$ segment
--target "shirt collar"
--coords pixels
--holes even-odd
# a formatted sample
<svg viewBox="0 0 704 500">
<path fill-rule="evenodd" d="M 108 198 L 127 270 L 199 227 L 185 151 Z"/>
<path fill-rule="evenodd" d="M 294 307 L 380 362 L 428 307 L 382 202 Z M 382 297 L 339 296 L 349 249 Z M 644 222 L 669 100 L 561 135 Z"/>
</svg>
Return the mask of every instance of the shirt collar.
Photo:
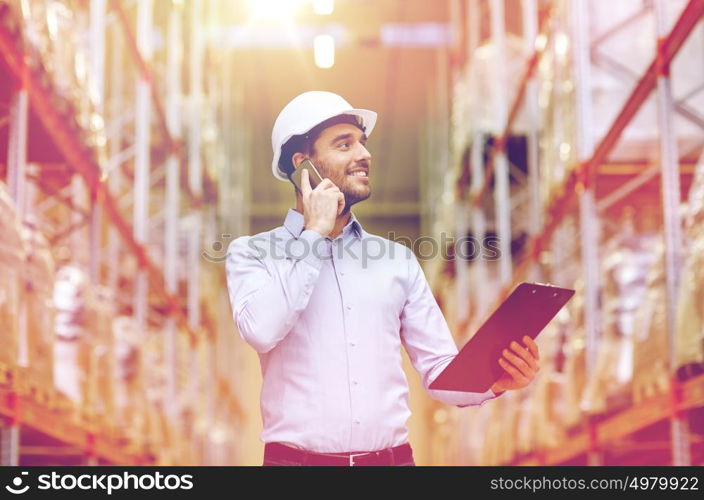
<svg viewBox="0 0 704 500">
<path fill-rule="evenodd" d="M 290 208 L 284 222 L 284 227 L 297 239 L 304 230 L 304 216 L 294 209 Z M 354 213 L 351 213 L 350 219 L 344 228 L 343 227 L 342 235 L 351 231 L 356 237 L 361 238 L 362 234 L 362 228 Z"/>
</svg>

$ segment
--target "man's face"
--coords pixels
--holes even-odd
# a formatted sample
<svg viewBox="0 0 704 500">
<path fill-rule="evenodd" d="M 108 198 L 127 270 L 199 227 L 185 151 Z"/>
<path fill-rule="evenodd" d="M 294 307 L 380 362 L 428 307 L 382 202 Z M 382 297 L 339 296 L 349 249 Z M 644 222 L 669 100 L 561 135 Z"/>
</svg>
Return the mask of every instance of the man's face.
<svg viewBox="0 0 704 500">
<path fill-rule="evenodd" d="M 323 178 L 328 178 L 338 187 L 345 197 L 346 209 L 358 202 L 367 199 L 371 193 L 369 174 L 371 163 L 371 155 L 365 146 L 367 139 L 365 133 L 353 124 L 343 123 L 334 125 L 323 130 L 315 142 L 313 148 L 314 154 L 310 159 Z"/>
</svg>

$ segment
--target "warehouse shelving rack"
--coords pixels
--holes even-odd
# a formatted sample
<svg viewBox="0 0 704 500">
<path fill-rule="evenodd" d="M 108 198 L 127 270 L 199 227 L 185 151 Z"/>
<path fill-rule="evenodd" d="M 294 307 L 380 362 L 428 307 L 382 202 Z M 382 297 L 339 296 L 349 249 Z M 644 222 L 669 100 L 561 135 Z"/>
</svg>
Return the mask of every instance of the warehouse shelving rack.
<svg viewBox="0 0 704 500">
<path fill-rule="evenodd" d="M 4 421 L 5 428 L 2 435 L 3 465 L 20 465 L 19 456 L 27 446 L 20 447 L 19 429 L 28 432 L 37 432 L 54 440 L 54 444 L 41 446 L 40 454 L 44 456 L 54 456 L 57 461 L 66 460 L 67 456 L 56 457 L 63 450 L 71 450 L 67 457 L 80 463 L 95 464 L 101 463 L 129 466 L 148 465 L 153 463 L 153 457 L 148 454 L 138 454 L 128 451 L 118 439 L 100 434 L 99 429 L 90 429 L 63 418 L 58 418 L 54 411 L 28 397 L 19 395 L 16 391 L 0 388 L 0 415 Z M 35 446 L 34 453 L 39 452 Z"/>
<path fill-rule="evenodd" d="M 531 49 L 515 95 L 509 100 L 505 77 L 495 80 L 506 100 L 498 103 L 499 127 L 486 163 L 482 157 L 483 139 L 480 133 L 470 133 L 472 146 L 471 183 L 468 197 L 461 176 L 455 189 L 460 199 L 459 210 L 473 211 L 472 223 L 464 216 L 459 216 L 458 236 L 471 230 L 480 240 L 487 225 L 485 210 L 489 182 L 493 175 L 497 235 L 504 242 L 511 242 L 511 200 L 507 187 L 509 174 L 505 146 L 518 112 L 522 106 L 527 114 L 528 173 L 525 186 L 530 202 L 526 216 L 529 236 L 526 250 L 513 270 L 510 248 L 503 247 L 499 271 L 501 290 L 493 300 L 477 296 L 472 303 L 479 305 L 474 315 L 458 327 L 461 332 L 479 321 L 509 294 L 515 283 L 539 277 L 538 262 L 564 219 L 576 209 L 580 222 L 581 249 L 585 287 L 585 327 L 587 334 L 587 374 L 593 369 L 597 353 L 599 316 L 599 276 L 592 271 L 599 268 L 596 221 L 606 209 L 660 174 L 662 186 L 666 251 L 668 336 L 670 344 L 670 367 L 674 366 L 674 346 L 677 282 L 681 241 L 679 220 L 680 180 L 691 173 L 691 166 L 680 160 L 671 122 L 674 112 L 704 129 L 700 115 L 683 100 L 674 102 L 670 85 L 669 65 L 704 15 L 704 1 L 688 1 L 669 31 L 664 1 L 644 2 L 642 9 L 595 40 L 589 40 L 588 2 L 581 0 L 570 2 L 577 125 L 576 162 L 544 212 L 540 214 L 537 175 L 537 92 L 534 74 L 551 36 L 553 11 L 566 3 L 559 1 L 538 2 L 542 7 L 539 13 L 535 0 L 522 0 L 523 38 Z M 679 382 L 673 373 L 669 392 L 642 402 L 600 421 L 589 419 L 584 428 L 554 449 L 540 450 L 527 457 L 515 457 L 516 464 L 549 465 L 569 463 L 582 457 L 591 465 L 603 463 L 603 448 L 608 442 L 630 435 L 659 422 L 669 422 L 673 465 L 691 464 L 691 445 L 685 411 L 703 406 L 704 376 Z M 662 166 L 608 164 L 608 157 L 627 125 L 631 122 L 653 91 L 657 94 Z M 597 45 L 648 12 L 655 15 L 657 50 L 651 63 L 637 78 L 600 56 Z M 592 64 L 615 72 L 623 79 L 635 81 L 633 89 L 603 137 L 597 142 L 591 135 L 590 71 Z M 491 40 L 499 61 L 505 60 L 504 0 L 488 0 L 482 4 L 488 7 L 491 19 Z M 473 54 L 478 45 L 479 21 L 478 2 L 467 1 L 468 54 Z M 596 179 L 620 183 L 616 189 L 600 200 L 595 199 Z M 475 282 L 486 282 L 486 266 L 479 258 L 468 271 L 476 273 Z M 486 294 L 484 287 L 476 293 Z"/>
<path fill-rule="evenodd" d="M 582 429 L 557 448 L 543 450 L 517 460 L 513 465 L 559 465 L 576 459 L 581 455 L 595 454 L 605 444 L 628 436 L 669 419 L 680 419 L 689 410 L 704 407 L 704 375 L 682 382 L 674 381 L 670 393 L 656 396 L 610 416 L 601 422 L 590 422 L 586 429 Z"/>
<path fill-rule="evenodd" d="M 11 76 L 16 85 L 8 118 L 9 138 L 8 179 L 13 179 L 10 188 L 22 216 L 28 203 L 28 183 L 33 183 L 56 203 L 65 203 L 75 213 L 65 229 L 57 230 L 58 238 L 78 234 L 79 243 L 90 247 L 89 272 L 93 284 L 107 284 L 118 290 L 120 256 L 129 255 L 137 261 L 131 307 L 135 320 L 142 329 L 155 322 L 164 327 L 164 346 L 167 359 L 166 398 L 176 402 L 177 379 L 176 336 L 184 334 L 190 346 L 189 372 L 191 397 L 205 397 L 207 415 L 212 418 L 216 397 L 232 416 L 242 415 L 228 376 L 217 373 L 215 366 L 216 325 L 201 298 L 200 281 L 202 229 L 214 226 L 219 185 L 203 162 L 200 109 L 208 104 L 203 87 L 203 47 L 200 18 L 203 2 L 189 2 L 192 42 L 188 60 L 190 92 L 187 101 L 180 86 L 183 5 L 170 3 L 167 19 L 169 43 L 166 64 L 166 107 L 160 101 L 161 90 L 151 66 L 154 3 L 150 0 L 127 7 L 118 1 L 98 0 L 89 3 L 90 73 L 96 104 L 94 116 L 105 125 L 106 141 L 100 146 L 86 139 L 91 135 L 72 119 L 73 105 L 56 91 L 49 73 L 22 31 L 20 17 L 8 2 L 0 2 L 0 67 Z M 18 464 L 22 453 L 20 429 L 32 429 L 84 451 L 90 463 L 143 464 L 154 458 L 146 454 L 128 452 L 120 440 L 101 435 L 99 429 L 84 428 L 10 389 L 2 389 L 2 463 Z M 45 170 L 40 177 L 27 165 L 28 118 L 30 111 L 36 116 L 65 163 L 52 177 L 62 182 L 59 187 L 40 180 L 52 173 Z M 136 69 L 134 110 L 124 111 L 132 104 L 121 99 L 120 89 L 113 92 L 111 102 L 106 97 L 105 75 L 128 77 L 130 69 L 119 66 L 117 54 L 123 42 L 129 47 L 129 58 Z M 189 221 L 187 261 L 187 304 L 179 301 L 178 259 L 183 220 Z M 153 112 L 167 150 L 161 164 L 159 152 L 152 151 L 151 116 Z M 155 227 L 164 227 L 165 241 L 163 252 L 150 248 L 149 237 Z M 112 37 L 113 68 L 106 68 L 106 37 Z M 130 119 L 135 130 L 131 138 L 123 131 Z M 180 109 L 186 109 L 187 128 L 181 124 Z M 199 363 L 198 348 L 204 348 L 205 363 Z M 165 208 L 159 208 L 152 193 L 157 193 Z M 181 142 L 182 127 L 189 133 L 188 140 Z M 172 416 L 177 410 L 172 402 L 167 410 Z M 180 198 L 181 185 L 185 186 L 186 200 Z M 102 245 L 103 233 L 109 231 L 106 245 Z M 200 452 L 207 458 L 207 447 L 201 446 Z M 198 387 L 198 378 L 209 381 Z M 127 163 L 135 165 L 130 173 Z"/>
</svg>

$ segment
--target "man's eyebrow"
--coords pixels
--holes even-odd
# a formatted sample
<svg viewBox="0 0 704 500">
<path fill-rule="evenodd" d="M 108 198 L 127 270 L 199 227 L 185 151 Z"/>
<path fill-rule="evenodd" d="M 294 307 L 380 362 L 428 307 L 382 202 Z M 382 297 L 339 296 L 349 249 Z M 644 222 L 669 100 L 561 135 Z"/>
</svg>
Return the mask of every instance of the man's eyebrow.
<svg viewBox="0 0 704 500">
<path fill-rule="evenodd" d="M 354 137 L 354 134 L 348 132 L 348 133 L 341 134 L 333 138 L 330 142 L 332 144 L 344 139 L 350 139 Z M 367 141 L 367 136 L 364 132 L 361 137 L 361 140 Z"/>
</svg>

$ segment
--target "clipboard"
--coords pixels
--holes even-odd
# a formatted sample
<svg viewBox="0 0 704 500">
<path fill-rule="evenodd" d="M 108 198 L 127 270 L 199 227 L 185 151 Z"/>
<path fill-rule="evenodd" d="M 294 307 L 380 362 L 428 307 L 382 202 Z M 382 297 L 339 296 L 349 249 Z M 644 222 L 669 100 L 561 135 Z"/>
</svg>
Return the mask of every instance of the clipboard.
<svg viewBox="0 0 704 500">
<path fill-rule="evenodd" d="M 534 339 L 573 296 L 575 290 L 537 283 L 520 283 L 509 296 L 490 316 L 456 356 L 428 387 L 433 389 L 484 393 L 501 377 L 505 370 L 497 363 L 503 351 L 514 340 L 523 346 L 522 337 L 527 335 Z"/>
</svg>

